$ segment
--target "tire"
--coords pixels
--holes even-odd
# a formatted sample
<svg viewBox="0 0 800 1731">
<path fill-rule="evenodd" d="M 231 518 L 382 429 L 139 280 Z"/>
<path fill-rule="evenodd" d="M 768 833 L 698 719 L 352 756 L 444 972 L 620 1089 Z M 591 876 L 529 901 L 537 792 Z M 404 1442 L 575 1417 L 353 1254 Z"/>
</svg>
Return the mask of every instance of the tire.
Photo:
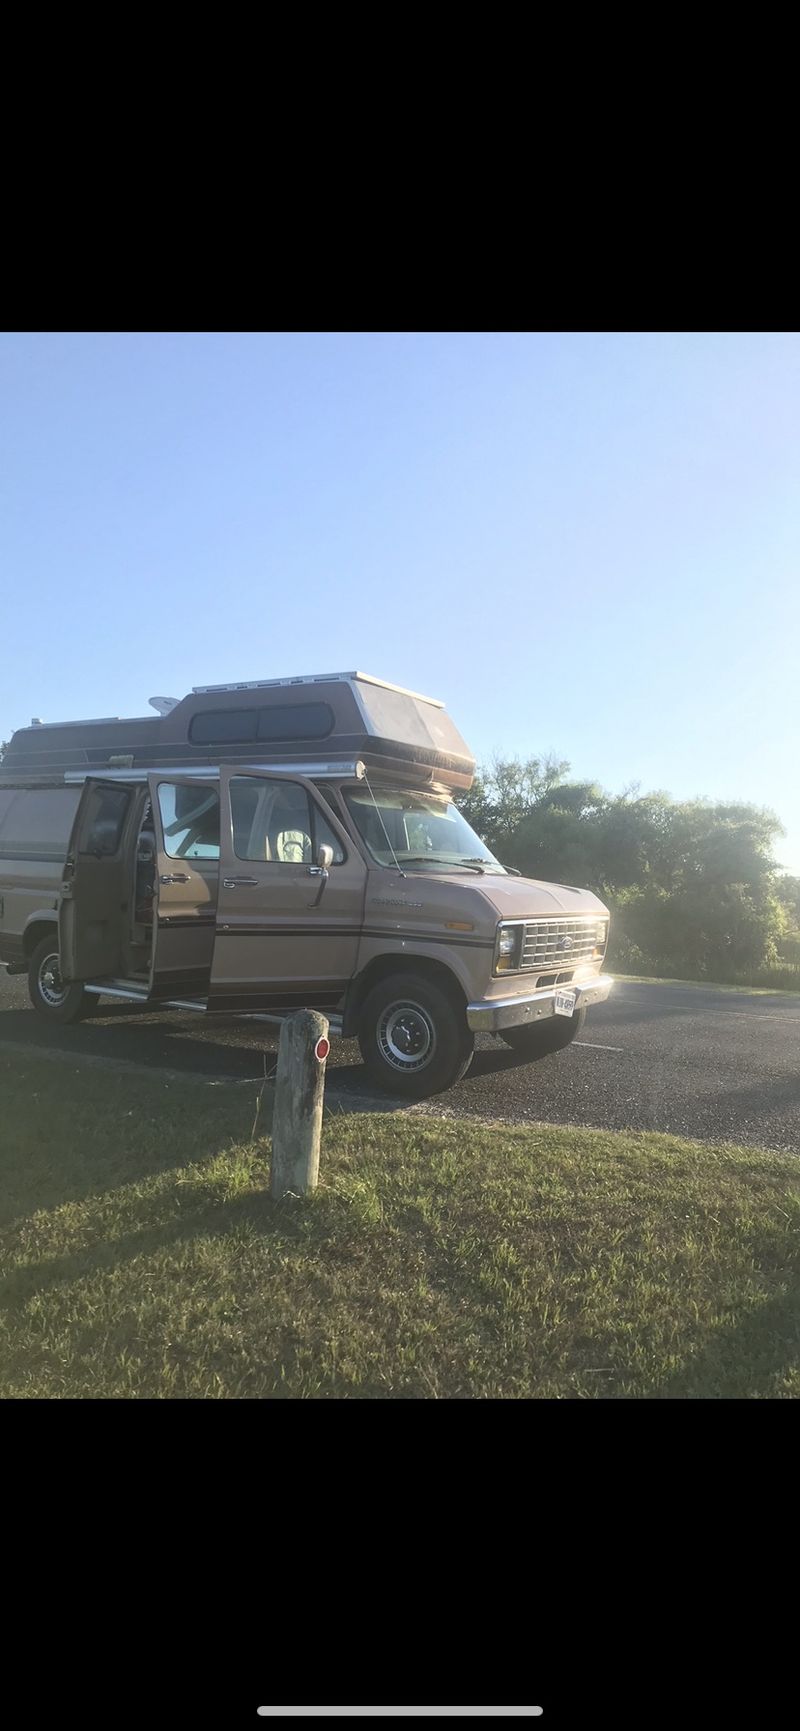
<svg viewBox="0 0 800 1731">
<path fill-rule="evenodd" d="M 578 1010 L 570 1017 L 554 1015 L 542 1023 L 529 1024 L 500 1031 L 500 1038 L 519 1055 L 533 1061 L 561 1050 L 570 1044 L 582 1030 L 588 1012 L 583 1008 Z"/>
<path fill-rule="evenodd" d="M 463 1008 L 440 985 L 419 975 L 398 973 L 380 981 L 367 995 L 361 1011 L 358 1039 L 363 1059 L 371 1079 L 382 1091 L 409 1099 L 422 1099 L 448 1089 L 465 1074 L 473 1054 L 474 1036 L 467 1027 Z"/>
<path fill-rule="evenodd" d="M 94 1008 L 92 995 L 86 993 L 82 984 L 78 982 L 67 985 L 62 983 L 58 967 L 59 959 L 57 934 L 54 927 L 53 936 L 44 938 L 35 948 L 30 958 L 28 974 L 29 995 L 34 1008 L 47 1020 L 63 1024 L 75 1023 Z"/>
</svg>

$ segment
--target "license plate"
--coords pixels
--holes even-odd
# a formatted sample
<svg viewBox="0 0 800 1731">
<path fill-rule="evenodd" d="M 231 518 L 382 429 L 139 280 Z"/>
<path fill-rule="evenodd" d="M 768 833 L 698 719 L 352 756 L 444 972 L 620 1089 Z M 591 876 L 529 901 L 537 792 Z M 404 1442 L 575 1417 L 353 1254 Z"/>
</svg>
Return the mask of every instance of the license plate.
<svg viewBox="0 0 800 1731">
<path fill-rule="evenodd" d="M 577 995 L 575 991 L 564 990 L 560 990 L 555 992 L 554 1005 L 555 1013 L 567 1016 L 572 1016 L 575 1010 L 576 1000 Z"/>
</svg>

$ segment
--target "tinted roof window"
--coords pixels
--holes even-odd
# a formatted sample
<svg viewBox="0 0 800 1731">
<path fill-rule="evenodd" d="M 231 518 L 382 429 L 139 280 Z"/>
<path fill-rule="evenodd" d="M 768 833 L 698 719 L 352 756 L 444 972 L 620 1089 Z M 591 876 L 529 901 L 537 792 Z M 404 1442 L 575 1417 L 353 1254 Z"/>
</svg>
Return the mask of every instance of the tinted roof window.
<svg viewBox="0 0 800 1731">
<path fill-rule="evenodd" d="M 310 703 L 298 705 L 278 706 L 261 709 L 259 713 L 258 740 L 280 741 L 292 739 L 303 740 L 319 739 L 329 736 L 333 726 L 333 713 L 328 703 Z"/>
<path fill-rule="evenodd" d="M 255 709 L 247 710 L 222 710 L 200 713 L 193 718 L 190 725 L 189 736 L 192 742 L 201 744 L 222 743 L 249 743 L 257 738 L 258 713 Z"/>
<path fill-rule="evenodd" d="M 265 707 L 258 710 L 220 710 L 200 713 L 194 717 L 190 725 L 190 739 L 194 744 L 250 743 L 256 740 L 272 742 L 321 739 L 329 735 L 333 727 L 333 712 L 327 703 L 303 704 Z"/>
</svg>

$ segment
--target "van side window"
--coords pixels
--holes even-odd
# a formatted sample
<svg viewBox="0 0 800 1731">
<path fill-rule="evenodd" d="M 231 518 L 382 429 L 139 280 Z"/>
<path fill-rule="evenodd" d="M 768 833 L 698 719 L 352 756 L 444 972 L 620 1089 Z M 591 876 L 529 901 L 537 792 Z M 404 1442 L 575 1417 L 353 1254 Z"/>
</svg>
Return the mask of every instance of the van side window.
<svg viewBox="0 0 800 1731">
<path fill-rule="evenodd" d="M 337 835 L 327 822 L 324 816 L 316 805 L 312 802 L 314 849 L 314 858 L 321 845 L 327 845 L 331 847 L 333 854 L 333 864 L 340 864 L 344 862 L 345 856 L 343 847 Z"/>
<path fill-rule="evenodd" d="M 87 804 L 86 820 L 81 824 L 80 853 L 101 857 L 114 855 L 118 850 L 126 817 L 130 806 L 131 793 L 129 789 L 97 786 L 91 790 Z"/>
<path fill-rule="evenodd" d="M 243 776 L 231 778 L 230 789 L 234 850 L 238 859 L 286 864 L 313 864 L 321 844 L 332 847 L 334 864 L 341 864 L 345 858 L 342 845 L 314 801 L 310 800 L 304 787 L 298 783 Z"/>
<path fill-rule="evenodd" d="M 202 785 L 192 786 L 163 782 L 158 786 L 158 797 L 165 851 L 171 858 L 218 861 L 220 853 L 220 804 L 218 791 Z"/>
<path fill-rule="evenodd" d="M 74 786 L 58 788 L 37 788 L 28 790 L 0 789 L 0 858 L 64 861 L 82 788 Z"/>
</svg>

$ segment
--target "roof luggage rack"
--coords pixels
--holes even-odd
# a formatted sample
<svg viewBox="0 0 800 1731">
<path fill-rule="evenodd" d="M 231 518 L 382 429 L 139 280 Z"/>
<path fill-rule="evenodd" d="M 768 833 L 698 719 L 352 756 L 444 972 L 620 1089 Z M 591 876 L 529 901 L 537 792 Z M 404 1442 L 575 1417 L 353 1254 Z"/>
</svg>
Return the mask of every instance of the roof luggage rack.
<svg viewBox="0 0 800 1731">
<path fill-rule="evenodd" d="M 360 671 L 352 671 L 318 675 L 293 676 L 277 679 L 227 683 L 229 684 L 194 686 L 192 690 L 193 695 L 242 690 L 251 690 L 356 681 L 374 685 L 415 699 L 441 709 L 445 707 L 444 701 L 424 695 Z"/>
</svg>

